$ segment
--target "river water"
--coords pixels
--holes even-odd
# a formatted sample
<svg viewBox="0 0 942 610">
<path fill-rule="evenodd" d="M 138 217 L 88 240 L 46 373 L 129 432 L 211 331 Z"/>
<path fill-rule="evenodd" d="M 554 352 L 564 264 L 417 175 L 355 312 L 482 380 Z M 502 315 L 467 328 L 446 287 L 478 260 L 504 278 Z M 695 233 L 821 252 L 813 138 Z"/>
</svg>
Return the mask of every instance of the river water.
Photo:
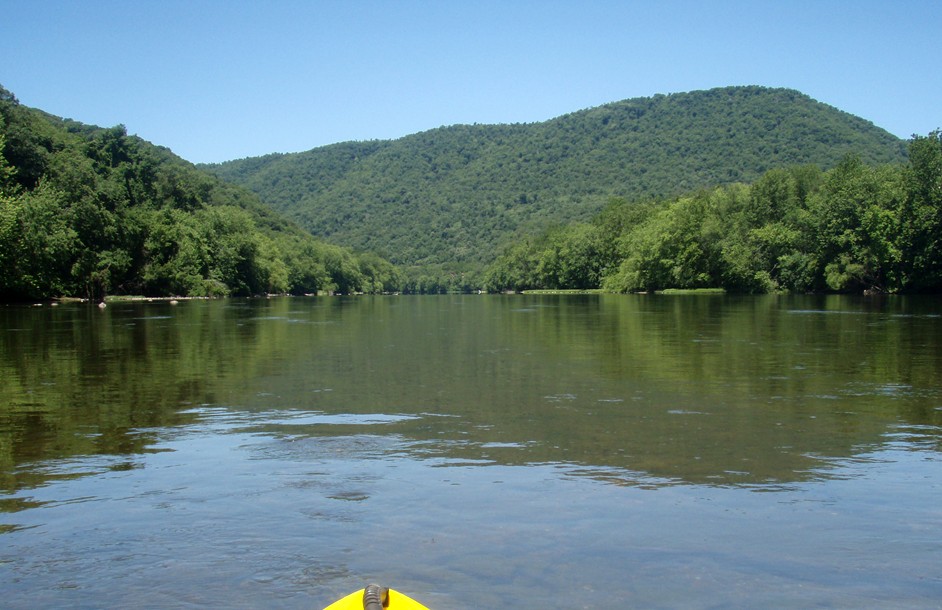
<svg viewBox="0 0 942 610">
<path fill-rule="evenodd" d="M 713 295 L 471 296 L 327 297 L 110 304 L 105 310 L 85 305 L 0 307 L 0 587 L 6 608 L 319 608 L 372 580 L 404 591 L 436 610 L 497 608 L 942 607 L 942 307 L 938 298 L 736 297 Z"/>
</svg>

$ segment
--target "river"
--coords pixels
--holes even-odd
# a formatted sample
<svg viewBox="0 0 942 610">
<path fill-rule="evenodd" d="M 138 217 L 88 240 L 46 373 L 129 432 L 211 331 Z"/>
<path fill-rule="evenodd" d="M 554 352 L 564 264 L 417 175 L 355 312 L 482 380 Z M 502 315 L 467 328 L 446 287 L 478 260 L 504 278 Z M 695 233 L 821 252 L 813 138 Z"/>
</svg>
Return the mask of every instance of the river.
<svg viewBox="0 0 942 610">
<path fill-rule="evenodd" d="M 942 307 L 937 297 L 650 295 L 471 295 L 427 297 L 327 297 L 112 303 L 105 309 L 80 304 L 0 307 L 0 588 L 6 608 L 320 608 L 373 580 L 399 589 L 436 610 L 496 608 L 942 607 Z"/>
</svg>

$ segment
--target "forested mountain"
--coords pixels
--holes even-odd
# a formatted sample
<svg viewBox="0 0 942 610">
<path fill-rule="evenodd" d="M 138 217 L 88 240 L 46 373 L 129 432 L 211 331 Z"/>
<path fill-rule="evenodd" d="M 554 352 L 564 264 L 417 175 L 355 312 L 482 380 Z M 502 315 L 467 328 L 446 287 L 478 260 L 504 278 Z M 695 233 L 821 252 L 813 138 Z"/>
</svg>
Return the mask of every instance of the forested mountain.
<svg viewBox="0 0 942 610">
<path fill-rule="evenodd" d="M 847 153 L 855 153 L 866 165 L 902 161 L 906 155 L 904 142 L 864 120 L 830 107 L 793 90 L 756 87 L 732 87 L 627 100 L 572 113 L 542 123 L 503 125 L 460 125 L 435 129 L 394 140 L 343 143 L 294 154 L 277 154 L 205 166 L 219 177 L 250 188 L 266 203 L 321 238 L 357 249 L 377 252 L 402 265 L 463 271 L 482 267 L 518 235 L 536 232 L 550 225 L 593 218 L 614 195 L 631 201 L 677 196 L 704 187 L 758 180 L 768 169 L 809 163 L 825 170 L 836 166 Z"/>
<path fill-rule="evenodd" d="M 484 284 L 489 290 L 552 289 L 603 289 L 620 292 L 672 289 L 722 288 L 732 292 L 942 292 L 942 132 L 936 130 L 925 137 L 915 136 L 908 145 L 908 162 L 873 166 L 850 154 L 828 172 L 811 165 L 771 169 L 752 185 L 736 184 L 719 186 L 674 198 L 637 203 L 614 199 L 591 223 L 573 223 L 531 236 L 508 247 L 487 271 Z"/>
<path fill-rule="evenodd" d="M 0 86 L 0 300 L 121 294 L 172 295 L 243 295 L 267 292 L 438 291 L 449 289 L 600 288 L 616 291 L 717 287 L 739 292 L 791 291 L 937 291 L 942 289 L 942 140 L 938 131 L 905 143 L 867 122 L 788 90 L 742 87 L 623 101 L 530 125 L 449 126 L 395 140 L 338 144 L 298 154 L 274 155 L 208 166 L 216 177 L 163 149 L 127 134 L 123 126 L 99 128 L 24 107 Z M 370 251 L 378 252 L 408 267 L 403 271 Z M 294 221 L 334 243 L 319 242 Z"/>
<path fill-rule="evenodd" d="M 100 128 L 57 117 L 20 105 L 12 93 L 0 87 L 0 300 L 35 299 L 65 296 L 96 298 L 114 294 L 177 295 L 246 295 L 266 292 L 375 291 L 395 288 L 400 281 L 393 266 L 373 255 L 356 256 L 344 248 L 320 242 L 261 203 L 255 194 L 209 175 L 164 149 L 127 134 L 124 127 Z"/>
</svg>

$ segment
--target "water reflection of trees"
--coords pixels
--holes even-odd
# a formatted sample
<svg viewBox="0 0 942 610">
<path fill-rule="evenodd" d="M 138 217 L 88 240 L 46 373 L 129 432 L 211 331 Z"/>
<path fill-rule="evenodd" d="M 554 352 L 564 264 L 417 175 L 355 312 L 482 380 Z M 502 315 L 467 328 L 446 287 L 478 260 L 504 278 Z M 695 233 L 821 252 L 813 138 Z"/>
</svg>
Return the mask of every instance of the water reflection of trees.
<svg viewBox="0 0 942 610">
<path fill-rule="evenodd" d="M 942 326 L 927 302 L 915 298 L 866 300 L 837 297 L 678 297 L 636 296 L 399 297 L 348 299 L 286 299 L 114 305 L 103 311 L 85 306 L 0 309 L 0 469 L 4 491 L 41 484 L 52 475 L 20 464 L 80 456 L 135 456 L 153 449 L 162 428 L 194 422 L 193 405 L 214 404 L 238 411 L 292 410 L 331 413 L 383 413 L 415 416 L 377 425 L 369 432 L 400 435 L 412 456 L 450 463 L 559 464 L 566 473 L 640 485 L 680 482 L 723 485 L 778 485 L 822 476 L 821 465 L 882 444 L 891 425 L 901 422 L 937 431 L 942 424 L 936 375 Z M 335 426 L 320 425 L 291 432 L 311 436 L 340 434 Z"/>
<path fill-rule="evenodd" d="M 190 406 L 215 400 L 228 379 L 255 375 L 255 368 L 265 357 L 266 346 L 257 341 L 255 325 L 241 318 L 252 318 L 250 301 L 231 301 L 229 306 L 220 303 L 194 302 L 173 306 L 168 303 L 118 303 L 104 309 L 80 304 L 40 308 L 6 308 L 0 311 L 0 372 L 4 381 L 0 389 L 0 469 L 3 489 L 10 491 L 42 483 L 53 476 L 39 469 L 17 469 L 18 464 L 80 456 L 105 455 L 125 456 L 146 453 L 155 442 L 157 429 L 193 421 L 191 416 L 180 412 Z"/>
<path fill-rule="evenodd" d="M 584 363 L 587 372 L 595 385 L 568 409 L 547 409 L 537 421 L 553 446 L 567 449 L 533 457 L 539 460 L 565 459 L 583 464 L 645 472 L 653 476 L 702 483 L 777 483 L 820 476 L 821 457 L 844 457 L 881 443 L 889 426 L 901 420 L 938 427 L 942 418 L 933 406 L 941 394 L 936 382 L 938 321 L 927 302 L 917 299 L 865 300 L 842 297 L 777 297 L 749 298 L 650 295 L 646 297 L 542 297 L 532 301 L 546 345 L 568 363 Z M 605 392 L 621 397 L 623 402 L 604 403 Z"/>
</svg>

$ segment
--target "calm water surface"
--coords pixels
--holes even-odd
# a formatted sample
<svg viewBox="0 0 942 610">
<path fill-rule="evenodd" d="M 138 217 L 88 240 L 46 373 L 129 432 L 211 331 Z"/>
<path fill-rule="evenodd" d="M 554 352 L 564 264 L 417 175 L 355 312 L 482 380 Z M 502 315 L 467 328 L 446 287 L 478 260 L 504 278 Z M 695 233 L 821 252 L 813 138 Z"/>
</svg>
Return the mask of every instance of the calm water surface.
<svg viewBox="0 0 942 610">
<path fill-rule="evenodd" d="M 114 304 L 103 310 L 82 305 L 0 308 L 0 588 L 3 607 L 319 608 L 371 580 L 400 588 L 437 610 L 487 608 L 942 607 L 942 308 L 937 298 L 606 296 L 473 296 L 324 298 Z"/>
</svg>

